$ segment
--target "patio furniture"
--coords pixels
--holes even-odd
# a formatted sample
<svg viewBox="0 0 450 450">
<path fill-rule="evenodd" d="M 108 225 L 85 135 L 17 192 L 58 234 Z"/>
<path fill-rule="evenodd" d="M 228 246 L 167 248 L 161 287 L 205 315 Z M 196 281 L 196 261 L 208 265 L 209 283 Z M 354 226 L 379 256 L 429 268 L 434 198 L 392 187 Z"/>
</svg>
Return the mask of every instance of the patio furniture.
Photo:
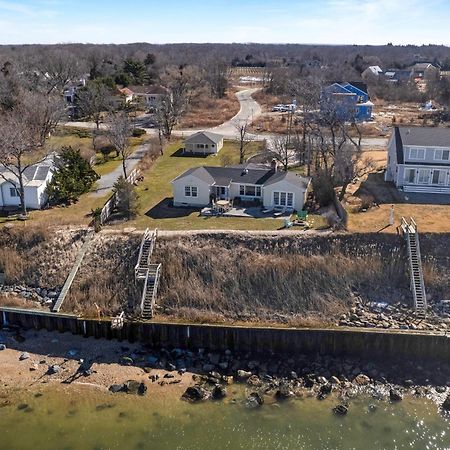
<svg viewBox="0 0 450 450">
<path fill-rule="evenodd" d="M 306 220 L 308 215 L 307 211 L 303 211 L 303 210 L 301 211 L 297 211 L 297 218 L 300 220 L 304 221 Z"/>
<path fill-rule="evenodd" d="M 285 214 L 286 210 L 286 208 L 284 207 L 282 208 L 275 208 L 274 211 L 275 211 L 274 214 L 275 217 L 279 217 Z"/>
<path fill-rule="evenodd" d="M 222 214 L 230 209 L 230 204 L 229 200 L 218 200 L 216 203 L 216 205 L 218 209 Z"/>
</svg>

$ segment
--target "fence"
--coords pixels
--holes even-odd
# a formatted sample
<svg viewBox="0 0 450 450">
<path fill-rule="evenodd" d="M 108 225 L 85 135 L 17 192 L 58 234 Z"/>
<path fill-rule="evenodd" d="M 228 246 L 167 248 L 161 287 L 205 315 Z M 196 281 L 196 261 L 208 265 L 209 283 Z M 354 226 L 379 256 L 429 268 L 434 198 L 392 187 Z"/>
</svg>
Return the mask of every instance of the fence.
<svg viewBox="0 0 450 450">
<path fill-rule="evenodd" d="M 102 225 L 107 222 L 113 211 L 116 206 L 117 200 L 117 193 L 113 193 L 107 201 L 102 209 L 100 217 L 100 221 Z M 140 175 L 140 170 L 136 168 L 131 171 L 126 180 L 131 184 L 136 183 Z"/>
<path fill-rule="evenodd" d="M 49 331 L 69 332 L 87 337 L 126 340 L 133 342 L 138 341 L 157 347 L 165 347 L 169 346 L 192 349 L 203 348 L 213 351 L 223 351 L 227 349 L 237 352 L 246 352 L 270 354 L 319 354 L 375 360 L 376 359 L 398 361 L 402 360 L 417 361 L 448 361 L 450 357 L 450 339 L 445 335 L 408 332 L 392 332 L 380 330 L 316 329 L 265 328 L 251 327 L 211 325 L 196 325 L 125 321 L 121 329 L 113 328 L 111 320 L 91 320 L 79 318 L 73 315 L 0 307 L 0 325 L 15 325 L 27 329 L 45 329 Z"/>
</svg>

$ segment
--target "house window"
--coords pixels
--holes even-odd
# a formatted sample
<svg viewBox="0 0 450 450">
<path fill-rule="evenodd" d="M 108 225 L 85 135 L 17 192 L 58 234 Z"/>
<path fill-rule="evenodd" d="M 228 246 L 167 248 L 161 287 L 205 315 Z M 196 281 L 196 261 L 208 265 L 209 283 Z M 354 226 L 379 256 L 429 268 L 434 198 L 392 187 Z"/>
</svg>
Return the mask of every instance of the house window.
<svg viewBox="0 0 450 450">
<path fill-rule="evenodd" d="M 445 170 L 435 170 L 437 169 L 433 170 L 432 179 L 432 184 L 443 185 L 445 184 L 446 172 Z"/>
<path fill-rule="evenodd" d="M 422 160 L 425 159 L 425 149 L 421 148 L 411 148 L 409 152 L 409 155 L 410 159 Z"/>
<path fill-rule="evenodd" d="M 429 184 L 430 180 L 431 170 L 429 169 L 419 169 L 418 182 L 420 184 Z"/>
<path fill-rule="evenodd" d="M 450 150 L 444 150 L 440 149 L 442 150 L 435 150 L 434 156 L 434 160 L 447 161 L 450 159 Z"/>
<path fill-rule="evenodd" d="M 293 206 L 293 202 L 294 196 L 292 192 L 279 192 L 275 191 L 273 194 L 274 201 L 274 205 L 277 206 L 286 206 L 291 207 Z"/>
<path fill-rule="evenodd" d="M 13 197 L 19 197 L 19 194 L 16 188 L 15 187 L 11 187 L 13 188 L 10 188 L 10 196 Z"/>
<path fill-rule="evenodd" d="M 245 186 L 246 195 L 249 196 L 255 196 L 255 186 Z"/>
<path fill-rule="evenodd" d="M 198 195 L 198 190 L 196 186 L 185 186 L 185 196 L 188 197 L 197 197 Z"/>
<path fill-rule="evenodd" d="M 197 144 L 197 148 L 202 149 L 206 148 L 205 147 L 205 145 L 203 144 Z"/>
<path fill-rule="evenodd" d="M 416 169 L 405 169 L 404 177 L 404 181 L 408 183 L 414 183 L 415 179 Z"/>
<path fill-rule="evenodd" d="M 240 185 L 240 187 L 239 191 L 241 196 L 257 197 L 261 197 L 261 186 L 247 185 Z"/>
</svg>

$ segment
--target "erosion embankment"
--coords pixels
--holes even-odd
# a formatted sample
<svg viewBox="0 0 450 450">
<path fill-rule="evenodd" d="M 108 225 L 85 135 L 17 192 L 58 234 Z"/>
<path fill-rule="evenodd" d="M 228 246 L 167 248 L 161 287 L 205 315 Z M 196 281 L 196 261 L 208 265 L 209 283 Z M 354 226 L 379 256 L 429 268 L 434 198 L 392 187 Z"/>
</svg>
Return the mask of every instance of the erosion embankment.
<svg viewBox="0 0 450 450">
<path fill-rule="evenodd" d="M 152 261 L 162 263 L 162 275 L 158 298 L 158 315 L 160 319 L 216 323 L 236 322 L 283 323 L 292 326 L 335 325 L 342 315 L 351 311 L 354 306 L 374 302 L 411 304 L 405 247 L 401 238 L 395 235 L 373 234 L 339 234 L 323 236 L 253 235 L 246 233 L 205 233 L 200 234 L 158 237 Z M 9 306 L 50 308 L 55 293 L 61 288 L 85 236 L 85 232 L 69 230 L 50 231 L 18 228 L 0 231 L 0 271 L 5 273 L 7 293 L 0 294 L 0 305 Z M 89 317 L 116 315 L 120 310 L 132 314 L 140 300 L 142 286 L 134 281 L 134 269 L 141 239 L 139 233 L 100 233 L 94 238 L 61 310 Z M 423 234 L 421 240 L 425 282 L 431 304 L 449 297 L 450 288 L 450 234 Z"/>
</svg>

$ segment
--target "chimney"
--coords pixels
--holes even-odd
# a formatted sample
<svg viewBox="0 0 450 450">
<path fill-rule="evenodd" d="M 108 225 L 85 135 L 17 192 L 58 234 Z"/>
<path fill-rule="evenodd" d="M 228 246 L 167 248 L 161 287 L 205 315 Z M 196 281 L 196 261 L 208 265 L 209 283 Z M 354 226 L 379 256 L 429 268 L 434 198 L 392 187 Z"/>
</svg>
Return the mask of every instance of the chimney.
<svg viewBox="0 0 450 450">
<path fill-rule="evenodd" d="M 275 158 L 273 160 L 272 158 L 271 165 L 271 169 L 275 174 L 277 171 L 277 162 Z"/>
</svg>

